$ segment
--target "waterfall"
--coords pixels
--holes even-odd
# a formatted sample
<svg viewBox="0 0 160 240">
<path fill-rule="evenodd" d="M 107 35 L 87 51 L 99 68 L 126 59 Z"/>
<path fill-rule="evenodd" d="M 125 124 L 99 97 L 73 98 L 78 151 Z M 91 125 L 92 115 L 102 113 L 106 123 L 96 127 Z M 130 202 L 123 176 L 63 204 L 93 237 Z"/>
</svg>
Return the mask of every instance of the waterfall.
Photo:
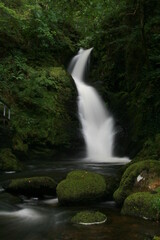
<svg viewBox="0 0 160 240">
<path fill-rule="evenodd" d="M 79 117 L 82 127 L 82 133 L 85 141 L 86 147 L 86 154 L 88 159 L 92 161 L 103 162 L 107 161 L 108 162 L 117 162 L 117 158 L 113 158 L 113 153 L 114 135 L 115 135 L 113 118 L 110 115 L 106 108 L 104 103 L 98 93 L 93 87 L 86 84 L 85 81 L 85 73 L 87 65 L 92 48 L 86 50 L 80 49 L 78 53 L 72 60 L 69 67 L 69 71 L 76 85 L 78 92 L 78 107 Z"/>
</svg>

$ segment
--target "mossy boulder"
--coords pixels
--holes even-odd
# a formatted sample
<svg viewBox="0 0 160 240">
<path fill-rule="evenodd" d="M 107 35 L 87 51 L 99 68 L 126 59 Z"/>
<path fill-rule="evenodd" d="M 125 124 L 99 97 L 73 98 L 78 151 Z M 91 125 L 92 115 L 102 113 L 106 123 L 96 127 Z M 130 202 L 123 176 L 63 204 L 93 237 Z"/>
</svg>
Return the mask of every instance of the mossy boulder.
<svg viewBox="0 0 160 240">
<path fill-rule="evenodd" d="M 78 213 L 71 219 L 72 224 L 73 223 L 85 225 L 89 225 L 100 224 L 104 223 L 107 219 L 106 215 L 98 211 L 82 211 Z"/>
<path fill-rule="evenodd" d="M 114 176 L 105 176 L 106 184 L 105 199 L 108 200 L 113 200 L 113 195 L 116 189 L 118 188 L 120 179 L 118 178 L 120 177 Z"/>
<path fill-rule="evenodd" d="M 149 191 L 150 192 L 155 191 L 156 188 L 160 186 L 160 162 L 152 160 L 144 161 L 137 162 L 129 166 L 124 173 L 121 180 L 119 187 L 115 192 L 114 194 L 114 198 L 117 204 L 123 204 L 124 200 L 131 194 L 135 192 Z"/>
<path fill-rule="evenodd" d="M 160 240 L 160 236 L 154 236 L 153 240 Z"/>
<path fill-rule="evenodd" d="M 132 194 L 131 195 L 127 197 L 125 201 L 121 212 L 125 215 L 135 216 L 149 219 L 154 220 L 160 220 L 160 194 L 158 193 L 140 192 Z"/>
<path fill-rule="evenodd" d="M 57 187 L 57 193 L 58 199 L 61 204 L 68 204 L 85 203 L 98 201 L 102 200 L 105 194 L 106 189 L 106 185 L 105 178 L 99 174 L 82 170 L 75 170 L 77 171 L 73 171 L 68 174 L 66 179 L 60 182 Z"/>
<path fill-rule="evenodd" d="M 0 152 L 0 170 L 3 171 L 20 171 L 22 169 L 22 165 L 20 163 L 17 159 L 15 155 L 12 153 L 11 149 L 7 148 L 3 149 L 1 149 Z"/>
<path fill-rule="evenodd" d="M 8 186 L 4 186 L 6 189 L 6 191 L 15 194 L 21 194 L 27 196 L 37 196 L 41 197 L 45 195 L 55 195 L 56 191 L 56 183 L 52 178 L 43 176 L 44 177 L 33 177 L 29 178 L 15 179 L 11 180 Z"/>
</svg>

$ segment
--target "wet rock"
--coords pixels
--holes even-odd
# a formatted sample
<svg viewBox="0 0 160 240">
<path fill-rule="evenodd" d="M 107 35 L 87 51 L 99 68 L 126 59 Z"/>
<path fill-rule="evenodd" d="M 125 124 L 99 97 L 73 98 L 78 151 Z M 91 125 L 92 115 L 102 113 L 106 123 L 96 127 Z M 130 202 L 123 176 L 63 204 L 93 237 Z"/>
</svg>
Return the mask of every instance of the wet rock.
<svg viewBox="0 0 160 240">
<path fill-rule="evenodd" d="M 113 194 L 118 187 L 119 185 L 119 181 L 120 181 L 119 177 L 115 176 L 105 176 L 106 183 L 106 187 L 105 198 L 107 200 L 113 200 Z"/>
<path fill-rule="evenodd" d="M 8 193 L 1 193 L 0 196 L 0 210 L 3 211 L 13 211 L 19 209 L 16 205 L 22 203 L 22 201 L 19 197 L 12 195 Z"/>
<path fill-rule="evenodd" d="M 32 177 L 30 178 L 14 179 L 9 182 L 8 186 L 4 186 L 5 189 L 6 187 L 6 191 L 11 192 L 9 193 L 19 194 L 27 196 L 38 196 L 51 195 L 51 196 L 55 195 L 56 191 L 56 183 L 52 178 L 48 177 Z"/>
<path fill-rule="evenodd" d="M 152 160 L 144 161 L 137 162 L 129 166 L 126 170 L 123 175 L 118 189 L 115 191 L 114 196 L 116 203 L 122 205 L 125 199 L 131 194 L 135 192 L 151 192 L 153 191 L 160 186 L 160 162 Z"/>
<path fill-rule="evenodd" d="M 106 185 L 105 178 L 99 174 L 82 170 L 75 170 L 77 171 L 73 171 L 68 174 L 66 179 L 60 182 L 57 187 L 57 193 L 58 199 L 61 204 L 75 204 L 80 203 L 84 204 L 90 202 L 100 201 L 104 198 L 106 190 Z"/>
<path fill-rule="evenodd" d="M 78 213 L 71 219 L 72 224 L 73 223 L 85 225 L 88 225 L 101 224 L 105 222 L 106 222 L 107 218 L 106 215 L 98 211 L 82 211 Z"/>
<path fill-rule="evenodd" d="M 15 155 L 12 153 L 11 149 L 7 148 L 3 149 L 1 149 L 0 152 L 0 170 L 3 171 L 20 171 L 22 169 L 22 165 L 20 163 L 17 159 Z"/>
<path fill-rule="evenodd" d="M 2 202 L 10 204 L 18 204 L 22 202 L 22 201 L 19 197 L 12 195 L 8 193 L 1 193 L 0 196 L 0 202 Z"/>
<path fill-rule="evenodd" d="M 132 194 L 129 196 L 128 196 L 124 202 L 124 204 L 121 212 L 122 212 L 123 215 L 127 215 L 139 217 L 147 219 L 156 220 L 156 221 L 160 220 L 160 194 L 158 193 L 140 192 Z"/>
</svg>

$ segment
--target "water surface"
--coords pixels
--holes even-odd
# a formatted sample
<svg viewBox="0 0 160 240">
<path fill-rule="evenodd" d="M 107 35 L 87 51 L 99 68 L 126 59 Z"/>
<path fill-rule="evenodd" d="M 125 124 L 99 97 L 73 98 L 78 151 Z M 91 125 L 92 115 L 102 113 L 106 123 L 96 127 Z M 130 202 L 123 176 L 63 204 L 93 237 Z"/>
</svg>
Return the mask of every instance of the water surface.
<svg viewBox="0 0 160 240">
<path fill-rule="evenodd" d="M 121 216 L 120 211 L 116 206 L 114 202 L 108 202 L 93 204 L 95 205 L 72 207 L 74 206 L 66 207 L 58 206 L 58 200 L 54 198 L 45 199 L 41 200 L 36 198 L 28 199 L 23 197 L 23 203 L 16 206 L 5 205 L 0 207 L 0 239 L 3 240 L 61 240 L 92 240 L 96 239 L 115 240 L 148 240 L 155 235 L 160 235 L 160 227 L 159 223 L 132 217 Z M 27 176 L 35 176 L 48 175 L 53 177 L 58 181 L 64 178 L 69 171 L 76 169 L 85 169 L 108 175 L 115 175 L 120 167 L 120 164 L 94 163 L 87 163 L 77 159 L 73 159 L 68 159 L 50 160 L 38 159 L 33 160 L 30 162 L 26 162 L 26 169 L 21 173 L 5 173 L 0 175 L 0 182 L 7 180 L 5 179 Z M 77 211 L 87 209 L 101 211 L 107 215 L 107 222 L 101 225 L 89 226 L 85 226 L 75 225 L 71 223 L 71 218 Z M 4 190 L 0 188 L 2 192 Z"/>
</svg>

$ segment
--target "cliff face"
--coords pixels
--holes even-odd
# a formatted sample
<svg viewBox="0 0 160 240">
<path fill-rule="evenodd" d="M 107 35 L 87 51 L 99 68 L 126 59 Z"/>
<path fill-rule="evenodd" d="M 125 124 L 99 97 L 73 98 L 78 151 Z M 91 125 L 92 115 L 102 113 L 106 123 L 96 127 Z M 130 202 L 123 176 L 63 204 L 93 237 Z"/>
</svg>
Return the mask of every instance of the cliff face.
<svg viewBox="0 0 160 240">
<path fill-rule="evenodd" d="M 115 118 L 117 129 L 117 143 L 119 147 L 115 149 L 119 154 L 128 154 L 132 157 L 136 155 L 143 145 L 154 144 L 156 136 L 160 131 L 160 99 L 159 101 L 160 91 L 158 85 L 160 73 L 159 68 L 159 57 L 160 53 L 159 38 L 159 24 L 160 20 L 158 12 L 160 9 L 160 4 L 156 1 L 151 1 L 124 1 L 121 5 L 119 4 L 115 10 L 106 16 L 102 24 L 102 28 L 98 38 L 95 38 L 93 42 L 95 50 L 95 54 L 93 64 L 92 79 L 95 75 L 95 84 L 99 89 L 109 107 L 111 112 Z"/>
</svg>

